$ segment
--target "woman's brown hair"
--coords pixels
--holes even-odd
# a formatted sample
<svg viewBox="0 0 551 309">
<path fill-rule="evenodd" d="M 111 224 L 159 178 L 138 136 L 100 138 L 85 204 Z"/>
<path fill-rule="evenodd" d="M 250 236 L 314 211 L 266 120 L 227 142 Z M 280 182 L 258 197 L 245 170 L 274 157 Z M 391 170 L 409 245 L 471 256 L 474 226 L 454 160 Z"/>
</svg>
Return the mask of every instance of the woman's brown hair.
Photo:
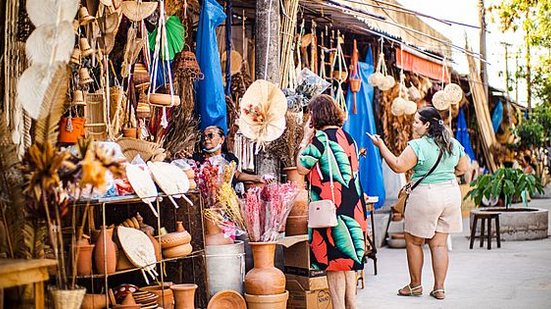
<svg viewBox="0 0 551 309">
<path fill-rule="evenodd" d="M 344 123 L 345 119 L 345 115 L 343 111 L 339 108 L 331 96 L 325 94 L 321 94 L 312 98 L 308 106 L 308 110 L 310 111 L 312 117 L 311 121 L 315 129 L 320 129 L 326 126 L 337 126 L 341 127 Z"/>
</svg>

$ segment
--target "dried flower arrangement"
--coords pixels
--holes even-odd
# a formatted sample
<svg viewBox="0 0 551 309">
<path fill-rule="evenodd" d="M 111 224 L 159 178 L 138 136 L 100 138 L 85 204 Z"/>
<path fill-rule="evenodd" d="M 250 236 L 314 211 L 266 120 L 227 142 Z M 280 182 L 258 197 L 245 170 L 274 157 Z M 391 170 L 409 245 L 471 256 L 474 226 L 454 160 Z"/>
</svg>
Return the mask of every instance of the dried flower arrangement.
<svg viewBox="0 0 551 309">
<path fill-rule="evenodd" d="M 250 188 L 247 193 L 245 199 L 241 200 L 241 210 L 249 240 L 256 242 L 260 241 L 265 242 L 274 241 L 278 238 L 280 229 L 285 222 L 292 208 L 294 199 L 298 193 L 298 189 L 293 184 L 281 184 L 273 183 L 260 188 L 256 187 Z"/>
<path fill-rule="evenodd" d="M 296 166 L 296 159 L 298 155 L 299 145 L 303 137 L 303 130 L 302 126 L 303 120 L 303 112 L 297 113 L 288 111 L 286 114 L 286 128 L 281 137 L 271 143 L 267 147 L 267 151 L 280 158 L 284 168 Z"/>
</svg>

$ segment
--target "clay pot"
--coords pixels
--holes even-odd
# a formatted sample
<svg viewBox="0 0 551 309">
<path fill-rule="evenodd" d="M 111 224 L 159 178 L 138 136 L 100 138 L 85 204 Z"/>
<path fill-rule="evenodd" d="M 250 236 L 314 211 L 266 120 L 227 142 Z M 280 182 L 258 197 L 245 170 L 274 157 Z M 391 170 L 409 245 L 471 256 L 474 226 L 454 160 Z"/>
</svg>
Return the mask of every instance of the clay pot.
<svg viewBox="0 0 551 309">
<path fill-rule="evenodd" d="M 167 258 L 173 258 L 186 256 L 192 253 L 193 249 L 192 245 L 188 243 L 186 244 L 185 244 L 163 250 L 162 255 Z"/>
<path fill-rule="evenodd" d="M 297 168 L 295 167 L 288 167 L 283 169 L 283 170 L 287 177 L 287 181 L 293 183 L 294 183 L 301 189 L 305 187 L 305 183 L 304 176 L 299 174 Z"/>
<path fill-rule="evenodd" d="M 289 292 L 285 291 L 284 293 L 272 295 L 255 295 L 245 294 L 245 298 L 247 303 L 247 309 L 286 309 L 287 305 L 287 301 L 289 296 Z"/>
<path fill-rule="evenodd" d="M 107 307 L 107 303 L 106 296 L 105 294 L 85 294 L 81 307 L 81 309 L 102 309 L 106 307 Z"/>
<path fill-rule="evenodd" d="M 195 292 L 198 286 L 195 284 L 177 284 L 170 287 L 174 295 L 175 303 L 175 309 L 195 309 Z"/>
<path fill-rule="evenodd" d="M 87 276 L 92 274 L 92 258 L 93 252 L 95 245 L 85 244 L 81 244 L 76 246 L 75 254 L 78 250 L 77 265 L 77 275 L 82 276 Z"/>
<path fill-rule="evenodd" d="M 141 290 L 148 291 L 153 293 L 159 296 L 157 303 L 160 307 L 161 306 L 166 309 L 173 309 L 174 307 L 174 297 L 173 292 L 170 288 L 170 284 L 165 283 L 164 287 L 159 285 L 153 286 L 149 286 L 141 288 Z"/>
<path fill-rule="evenodd" d="M 358 92 L 360 90 L 361 86 L 361 79 L 349 79 L 350 86 L 350 90 L 353 92 Z"/>
<path fill-rule="evenodd" d="M 166 249 L 190 243 L 191 239 L 191 235 L 185 229 L 181 221 L 177 221 L 177 228 L 175 232 L 170 233 L 160 236 L 160 242 L 162 249 Z"/>
<path fill-rule="evenodd" d="M 113 227 L 109 228 L 102 226 L 99 234 L 97 240 L 94 253 L 95 266 L 99 274 L 108 274 L 116 272 L 117 258 L 116 254 L 117 250 L 117 246 L 113 240 L 113 233 L 114 229 Z M 106 250 L 104 252 L 104 246 Z"/>
<path fill-rule="evenodd" d="M 205 219 L 205 224 L 206 232 L 205 241 L 205 245 L 209 246 L 212 245 L 219 245 L 232 244 L 234 241 L 230 238 L 225 237 L 220 227 L 218 226 L 212 221 L 206 218 Z"/>
<path fill-rule="evenodd" d="M 245 275 L 245 293 L 255 295 L 265 295 L 280 294 L 285 292 L 285 276 L 282 271 L 274 267 L 274 259 L 276 246 L 277 242 L 249 242 L 253 255 L 254 267 Z"/>
<path fill-rule="evenodd" d="M 123 136 L 126 137 L 136 138 L 137 136 L 137 129 L 135 128 L 123 128 Z"/>
<path fill-rule="evenodd" d="M 307 220 L 308 222 L 308 191 L 305 189 L 299 191 L 293 203 L 293 206 L 290 212 L 286 222 L 286 227 L 285 232 L 287 236 L 302 235 L 308 233 Z"/>
</svg>

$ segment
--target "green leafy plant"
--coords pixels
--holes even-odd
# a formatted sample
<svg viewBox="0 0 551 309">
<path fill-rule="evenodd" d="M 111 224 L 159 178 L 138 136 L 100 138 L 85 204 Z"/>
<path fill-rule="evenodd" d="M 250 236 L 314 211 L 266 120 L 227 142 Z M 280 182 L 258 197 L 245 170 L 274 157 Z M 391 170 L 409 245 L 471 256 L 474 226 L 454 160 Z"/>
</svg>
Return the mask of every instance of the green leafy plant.
<svg viewBox="0 0 551 309">
<path fill-rule="evenodd" d="M 520 198 L 523 192 L 531 195 L 537 192 L 539 193 L 543 193 L 543 187 L 540 180 L 531 174 L 525 174 L 521 169 L 505 168 L 501 168 L 496 170 L 493 174 L 486 174 L 479 177 L 470 184 L 474 188 L 466 195 L 465 199 L 470 198 L 475 202 L 475 205 L 481 205 L 483 198 L 489 199 L 496 198 L 504 198 L 504 202 L 507 209 L 515 198 Z"/>
<path fill-rule="evenodd" d="M 540 123 L 536 117 L 523 121 L 515 130 L 515 134 L 520 138 L 520 146 L 528 149 L 537 148 L 542 146 L 546 139 L 544 126 Z"/>
</svg>

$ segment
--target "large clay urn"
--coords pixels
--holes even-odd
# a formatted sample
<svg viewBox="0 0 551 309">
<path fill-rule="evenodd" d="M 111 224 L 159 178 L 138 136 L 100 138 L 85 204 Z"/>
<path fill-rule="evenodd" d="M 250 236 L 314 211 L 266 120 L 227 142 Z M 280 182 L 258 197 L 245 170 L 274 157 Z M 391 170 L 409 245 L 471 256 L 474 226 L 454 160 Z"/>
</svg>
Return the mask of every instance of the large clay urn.
<svg viewBox="0 0 551 309">
<path fill-rule="evenodd" d="M 117 250 L 117 246 L 113 240 L 113 234 L 114 228 L 112 227 L 108 228 L 104 226 L 102 226 L 99 234 L 97 240 L 94 252 L 95 266 L 99 274 L 108 274 L 116 272 L 117 258 L 116 254 Z"/>
<path fill-rule="evenodd" d="M 173 292 L 175 301 L 175 309 L 195 309 L 195 292 L 198 286 L 195 284 L 177 284 L 170 287 Z"/>
<path fill-rule="evenodd" d="M 221 245 L 232 244 L 233 240 L 224 236 L 222 230 L 216 223 L 206 217 L 204 221 L 205 223 L 206 234 L 205 239 L 205 245 L 209 246 L 214 245 Z"/>
<path fill-rule="evenodd" d="M 286 227 L 285 232 L 287 236 L 302 235 L 308 233 L 308 191 L 305 189 L 301 189 L 295 198 L 293 202 L 293 206 L 290 212 L 286 222 Z"/>
<path fill-rule="evenodd" d="M 253 295 L 265 295 L 280 294 L 285 292 L 285 274 L 274 266 L 274 261 L 276 245 L 276 242 L 249 242 L 253 255 L 254 267 L 246 274 L 244 283 L 245 287 L 245 293 Z"/>
<path fill-rule="evenodd" d="M 297 168 L 295 167 L 286 167 L 288 168 L 283 168 L 283 170 L 287 177 L 287 181 L 293 183 L 294 183 L 301 189 L 305 187 L 305 183 L 304 176 L 299 174 Z"/>
</svg>

